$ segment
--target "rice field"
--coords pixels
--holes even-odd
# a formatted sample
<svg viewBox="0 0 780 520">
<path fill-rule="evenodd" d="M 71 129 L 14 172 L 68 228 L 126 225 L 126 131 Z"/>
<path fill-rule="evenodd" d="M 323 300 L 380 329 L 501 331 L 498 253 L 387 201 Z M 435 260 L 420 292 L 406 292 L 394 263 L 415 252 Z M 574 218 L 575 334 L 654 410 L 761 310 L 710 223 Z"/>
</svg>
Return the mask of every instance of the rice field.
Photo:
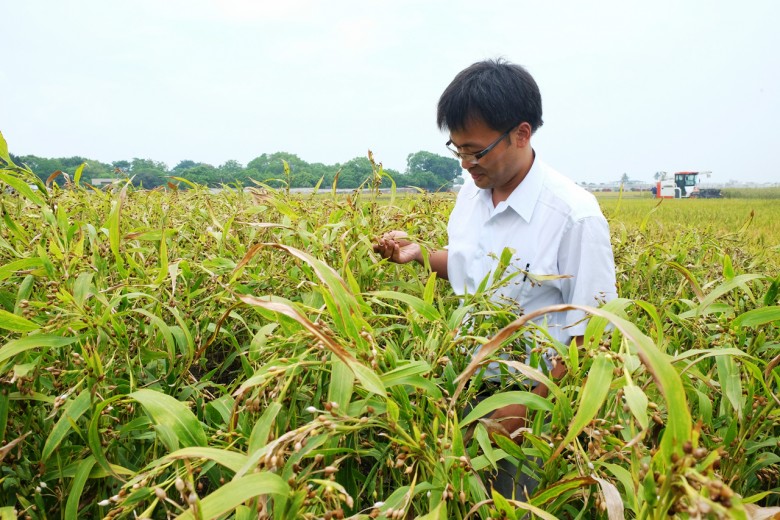
<svg viewBox="0 0 780 520">
<path fill-rule="evenodd" d="M 436 195 L 381 196 L 374 193 L 295 195 L 282 191 L 134 190 L 129 184 L 106 192 L 83 185 L 77 175 L 65 188 L 43 184 L 4 154 L 0 180 L 6 188 L 0 196 L 0 518 L 466 519 L 471 518 L 768 518 L 780 512 L 780 270 L 780 208 L 770 200 L 703 200 L 601 199 L 612 229 L 620 299 L 592 312 L 584 346 L 554 344 L 568 371 L 556 382 L 540 371 L 513 364 L 526 377 L 550 386 L 547 400 L 515 388 L 489 398 L 466 413 L 483 385 L 480 368 L 503 352 L 511 352 L 531 324 L 489 301 L 490 288 L 461 300 L 423 268 L 386 263 L 372 251 L 372 240 L 387 230 L 402 229 L 432 247 L 442 247 L 453 197 Z M 520 464 L 541 483 L 529 498 L 492 494 L 484 476 L 504 457 Z M 533 424 L 513 440 L 483 415 L 511 401 L 528 404 Z M 378 167 L 372 187 L 389 183 Z"/>
</svg>

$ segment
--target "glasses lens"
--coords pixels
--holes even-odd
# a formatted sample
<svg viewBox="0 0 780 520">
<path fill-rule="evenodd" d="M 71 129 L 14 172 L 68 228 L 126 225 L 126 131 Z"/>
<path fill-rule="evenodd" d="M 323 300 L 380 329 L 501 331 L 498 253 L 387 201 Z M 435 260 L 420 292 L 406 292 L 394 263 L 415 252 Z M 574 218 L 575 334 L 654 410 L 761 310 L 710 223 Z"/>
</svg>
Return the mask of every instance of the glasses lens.
<svg viewBox="0 0 780 520">
<path fill-rule="evenodd" d="M 472 154 L 465 154 L 461 153 L 454 149 L 450 147 L 449 142 L 446 146 L 453 156 L 459 160 L 463 160 L 469 162 L 475 163 L 477 161 L 476 157 Z"/>
</svg>

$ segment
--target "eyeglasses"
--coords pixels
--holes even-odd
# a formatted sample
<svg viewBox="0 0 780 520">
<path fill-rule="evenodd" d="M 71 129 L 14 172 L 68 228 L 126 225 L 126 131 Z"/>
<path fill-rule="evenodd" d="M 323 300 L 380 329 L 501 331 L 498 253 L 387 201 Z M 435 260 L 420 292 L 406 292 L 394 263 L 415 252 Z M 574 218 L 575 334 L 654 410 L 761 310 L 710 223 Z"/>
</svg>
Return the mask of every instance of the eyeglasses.
<svg viewBox="0 0 780 520">
<path fill-rule="evenodd" d="M 493 142 L 484 149 L 475 153 L 462 153 L 450 147 L 452 140 L 448 140 L 445 145 L 450 152 L 457 158 L 470 163 L 475 164 L 483 157 L 491 151 L 499 143 L 510 134 L 515 127 L 508 130 L 500 136 Z"/>
</svg>

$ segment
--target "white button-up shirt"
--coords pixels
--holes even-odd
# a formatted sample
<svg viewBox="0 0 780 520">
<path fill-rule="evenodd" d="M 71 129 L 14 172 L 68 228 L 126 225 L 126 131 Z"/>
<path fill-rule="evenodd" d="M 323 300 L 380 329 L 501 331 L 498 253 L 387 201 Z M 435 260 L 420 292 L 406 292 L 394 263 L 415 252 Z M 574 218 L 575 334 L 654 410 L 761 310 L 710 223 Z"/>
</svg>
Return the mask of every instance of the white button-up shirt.
<svg viewBox="0 0 780 520">
<path fill-rule="evenodd" d="M 514 252 L 505 276 L 516 270 L 527 271 L 529 275 L 518 274 L 492 296 L 495 301 L 513 301 L 519 315 L 553 304 L 568 303 L 596 306 L 616 296 L 614 260 L 607 223 L 594 196 L 541 161 L 537 157 L 526 177 L 507 199 L 494 207 L 491 190 L 478 189 L 470 178 L 460 190 L 448 224 L 448 278 L 456 294 L 474 294 L 485 277 L 492 276 L 504 248 L 511 248 Z M 550 335 L 566 345 L 572 337 L 582 335 L 585 329 L 584 314 L 579 311 L 547 314 L 538 323 L 545 322 Z M 564 276 L 545 280 L 544 275 Z"/>
</svg>

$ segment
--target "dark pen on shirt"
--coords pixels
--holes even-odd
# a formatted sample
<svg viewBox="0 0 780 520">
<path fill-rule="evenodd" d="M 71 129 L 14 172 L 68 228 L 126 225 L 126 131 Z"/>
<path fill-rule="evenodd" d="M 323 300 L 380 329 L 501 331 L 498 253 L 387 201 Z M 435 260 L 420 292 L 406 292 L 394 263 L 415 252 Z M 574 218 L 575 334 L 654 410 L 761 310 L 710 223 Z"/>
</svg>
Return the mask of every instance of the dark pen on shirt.
<svg viewBox="0 0 780 520">
<path fill-rule="evenodd" d="M 530 267 L 530 263 L 527 263 L 522 281 L 525 282 L 527 279 L 528 271 Z"/>
</svg>

